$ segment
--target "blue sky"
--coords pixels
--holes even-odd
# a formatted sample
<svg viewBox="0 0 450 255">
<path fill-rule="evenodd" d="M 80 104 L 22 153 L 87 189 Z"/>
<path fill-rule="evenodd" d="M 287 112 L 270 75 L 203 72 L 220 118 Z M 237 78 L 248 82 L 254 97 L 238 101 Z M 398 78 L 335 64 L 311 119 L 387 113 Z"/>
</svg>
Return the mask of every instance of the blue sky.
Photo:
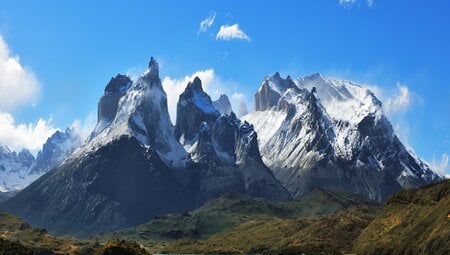
<svg viewBox="0 0 450 255">
<path fill-rule="evenodd" d="M 331 76 L 348 79 L 375 87 L 381 100 L 399 103 L 390 116 L 402 139 L 427 161 L 448 170 L 445 160 L 450 152 L 450 34 L 450 1 L 325 0 L 303 1 L 146 1 L 18 1 L 0 1 L 0 34 L 8 48 L 4 61 L 12 59 L 24 69 L 13 76 L 14 82 L 0 78 L 0 99 L 9 104 L 0 102 L 0 112 L 10 125 L 11 132 L 18 132 L 16 137 L 21 137 L 22 132 L 43 138 L 56 128 L 64 128 L 79 120 L 80 126 L 90 126 L 95 119 L 97 101 L 110 78 L 119 72 L 135 75 L 144 70 L 151 55 L 155 56 L 161 64 L 161 75 L 173 90 L 197 71 L 210 80 L 207 90 L 215 97 L 222 92 L 235 95 L 235 102 L 243 99 L 251 109 L 253 105 L 253 95 L 265 75 L 280 71 L 282 75 L 302 76 L 318 72 Z M 14 148 L 25 147 L 37 149 L 39 142 L 29 145 L 18 138 L 10 146 Z M 214 21 L 204 32 L 200 28 L 200 23 L 207 18 L 215 16 Z M 217 36 L 223 25 L 222 38 Z M 242 32 L 236 31 L 235 23 Z"/>
</svg>

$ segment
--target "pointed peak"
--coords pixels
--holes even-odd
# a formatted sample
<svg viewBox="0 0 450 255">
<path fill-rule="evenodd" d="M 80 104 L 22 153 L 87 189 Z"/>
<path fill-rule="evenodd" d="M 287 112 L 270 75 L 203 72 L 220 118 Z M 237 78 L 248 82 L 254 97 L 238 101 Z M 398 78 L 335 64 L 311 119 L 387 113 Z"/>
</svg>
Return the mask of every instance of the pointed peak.
<svg viewBox="0 0 450 255">
<path fill-rule="evenodd" d="M 277 70 L 277 73 L 276 71 L 272 77 L 273 78 L 280 79 L 281 77 L 279 72 Z"/>
<path fill-rule="evenodd" d="M 199 91 L 203 92 L 202 83 L 199 77 L 196 76 L 193 81 L 188 83 L 188 85 L 186 89 L 190 89 L 194 91 Z"/>
<path fill-rule="evenodd" d="M 225 94 L 221 94 L 218 99 L 219 100 L 228 100 L 228 96 Z"/>
<path fill-rule="evenodd" d="M 148 69 L 150 74 L 155 74 L 153 75 L 159 76 L 159 64 L 153 56 L 152 56 L 149 62 L 149 64 Z"/>
<path fill-rule="evenodd" d="M 324 79 L 324 76 L 320 73 L 315 73 L 311 75 L 306 78 L 313 79 Z"/>
<path fill-rule="evenodd" d="M 159 65 L 155 58 L 152 56 L 150 59 L 148 68 L 150 69 L 151 68 L 155 67 L 159 67 Z"/>
</svg>

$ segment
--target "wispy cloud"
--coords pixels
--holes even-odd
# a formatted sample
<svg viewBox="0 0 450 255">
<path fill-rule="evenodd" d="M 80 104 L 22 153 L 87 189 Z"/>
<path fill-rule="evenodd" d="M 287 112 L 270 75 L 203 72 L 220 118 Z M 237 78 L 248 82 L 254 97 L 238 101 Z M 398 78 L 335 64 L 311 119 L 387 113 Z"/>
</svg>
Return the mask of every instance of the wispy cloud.
<svg viewBox="0 0 450 255">
<path fill-rule="evenodd" d="M 236 92 L 232 94 L 231 99 L 235 100 L 239 100 L 240 101 L 245 99 L 246 98 L 245 94 L 238 92 Z"/>
<path fill-rule="evenodd" d="M 394 93 L 392 97 L 388 97 L 384 104 L 383 108 L 386 113 L 391 113 L 403 111 L 407 110 L 410 107 L 411 103 L 411 94 L 410 89 L 406 86 L 399 83 L 397 83 L 397 90 L 395 94 Z"/>
<path fill-rule="evenodd" d="M 11 53 L 9 47 L 0 34 L 0 142 L 6 145 L 11 149 L 16 151 L 25 148 L 35 152 L 39 150 L 44 142 L 57 130 L 54 126 L 51 119 L 39 118 L 36 122 L 28 123 L 16 123 L 14 116 L 8 112 L 15 109 L 20 106 L 25 105 L 32 105 L 36 103 L 36 99 L 39 93 L 40 86 L 38 81 L 31 70 L 23 66 L 20 61 L 20 57 Z"/>
<path fill-rule="evenodd" d="M 184 91 L 189 81 L 193 81 L 194 77 L 198 77 L 201 79 L 203 88 L 206 89 L 211 82 L 215 78 L 215 74 L 213 69 L 208 69 L 206 70 L 201 70 L 196 72 L 191 75 L 186 76 L 181 78 L 173 78 L 168 76 L 164 77 L 162 81 L 163 87 L 166 92 L 167 96 L 169 114 L 173 123 L 175 123 L 176 118 L 176 114 L 177 104 L 180 94 Z"/>
<path fill-rule="evenodd" d="M 433 170 L 449 179 L 450 178 L 450 174 L 449 155 L 445 153 L 442 155 L 440 160 L 436 159 L 436 157 L 434 156 L 432 161 L 428 163 Z"/>
<path fill-rule="evenodd" d="M 97 118 L 97 114 L 96 110 L 92 110 L 82 119 L 76 119 L 72 122 L 71 127 L 75 129 L 82 138 L 83 140 L 87 138 L 90 135 L 94 128 L 96 124 Z"/>
<path fill-rule="evenodd" d="M 54 127 L 51 119 L 46 120 L 41 118 L 33 123 L 27 123 L 17 124 L 14 118 L 10 113 L 0 112 L 0 142 L 6 145 L 11 149 L 16 151 L 25 148 L 31 151 L 35 152 L 41 149 L 42 144 L 55 132 L 58 129 Z"/>
<path fill-rule="evenodd" d="M 211 11 L 208 17 L 205 19 L 201 21 L 200 26 L 198 33 L 202 33 L 207 31 L 213 24 L 215 20 L 217 13 L 213 11 Z"/>
<path fill-rule="evenodd" d="M 236 39 L 239 40 L 244 40 L 249 42 L 252 40 L 251 39 L 246 33 L 242 31 L 238 24 L 233 24 L 235 25 L 222 25 L 219 30 L 216 36 L 217 41 L 218 40 L 223 40 L 228 41 Z"/>
<path fill-rule="evenodd" d="M 31 70 L 22 66 L 19 56 L 12 54 L 7 44 L 0 34 L 0 110 L 5 111 L 9 111 L 18 106 L 35 103 L 36 98 L 39 92 L 40 85 Z"/>
<path fill-rule="evenodd" d="M 350 8 L 360 3 L 360 2 L 364 2 L 366 3 L 368 7 L 372 8 L 375 1 L 376 0 L 339 0 L 339 4 L 344 7 L 346 8 Z"/>
<path fill-rule="evenodd" d="M 421 100 L 418 96 L 413 96 L 414 92 L 410 90 L 409 86 L 399 83 L 398 82 L 395 88 L 383 88 L 376 86 L 370 85 L 366 85 L 375 95 L 382 103 L 384 112 L 389 118 L 392 123 L 393 128 L 396 134 L 400 139 L 403 143 L 409 150 L 413 150 L 412 146 L 411 146 L 409 141 L 410 133 L 410 125 L 407 116 L 408 111 L 418 102 Z"/>
</svg>

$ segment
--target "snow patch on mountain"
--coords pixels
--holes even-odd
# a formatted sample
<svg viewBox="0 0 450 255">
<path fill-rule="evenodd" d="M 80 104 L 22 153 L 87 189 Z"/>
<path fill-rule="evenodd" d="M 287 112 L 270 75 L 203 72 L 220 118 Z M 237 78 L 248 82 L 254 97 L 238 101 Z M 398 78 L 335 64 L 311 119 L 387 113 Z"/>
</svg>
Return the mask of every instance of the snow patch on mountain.
<svg viewBox="0 0 450 255">
<path fill-rule="evenodd" d="M 280 127 L 287 115 L 287 113 L 282 111 L 270 110 L 264 111 L 256 111 L 243 116 L 241 118 L 242 121 L 246 121 L 253 124 L 254 128 L 258 134 L 258 141 L 261 148 L 265 146 L 270 138 L 275 134 Z"/>
<path fill-rule="evenodd" d="M 317 97 L 328 113 L 334 120 L 341 120 L 346 121 L 352 124 L 357 124 L 366 116 L 370 114 L 375 114 L 379 117 L 382 113 L 381 108 L 381 103 L 370 90 L 362 86 L 349 81 L 326 78 L 319 74 L 308 76 L 294 80 L 294 81 L 299 88 L 304 88 L 310 91 L 314 88 L 316 88 Z"/>
</svg>

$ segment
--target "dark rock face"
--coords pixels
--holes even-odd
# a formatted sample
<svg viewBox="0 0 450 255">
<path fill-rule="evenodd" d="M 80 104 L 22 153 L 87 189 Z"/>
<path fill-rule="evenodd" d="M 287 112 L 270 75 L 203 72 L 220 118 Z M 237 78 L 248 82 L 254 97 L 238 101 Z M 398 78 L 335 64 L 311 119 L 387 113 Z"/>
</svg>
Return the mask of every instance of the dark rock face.
<svg viewBox="0 0 450 255">
<path fill-rule="evenodd" d="M 297 90 L 298 88 L 289 76 L 285 79 L 281 78 L 277 71 L 272 77 L 266 77 L 262 85 L 255 95 L 255 104 L 254 111 L 262 111 L 271 109 L 278 106 L 281 94 L 289 89 L 293 89 Z"/>
<path fill-rule="evenodd" d="M 275 178 L 271 172 L 263 163 L 260 156 L 256 136 L 252 126 L 247 123 L 242 123 L 233 115 L 223 115 L 218 118 L 207 131 L 204 128 L 207 123 L 203 122 L 195 144 L 190 154 L 194 162 L 191 165 L 195 172 L 191 177 L 189 187 L 191 188 L 196 206 L 200 206 L 209 200 L 229 192 L 237 192 L 246 194 L 252 197 L 261 197 L 285 200 L 290 198 L 288 193 Z"/>
<path fill-rule="evenodd" d="M 98 124 L 94 133 L 98 133 L 101 132 L 103 128 L 110 124 L 115 118 L 117 113 L 118 105 L 119 100 L 123 97 L 131 85 L 132 83 L 131 79 L 125 75 L 118 74 L 115 78 L 111 78 L 110 82 L 106 86 L 104 95 L 100 99 L 98 106 L 98 122 L 101 124 Z"/>
<path fill-rule="evenodd" d="M 164 163 L 153 150 L 144 148 L 135 138 L 123 136 L 119 139 L 87 155 L 83 155 L 70 159 L 55 169 L 49 172 L 1 206 L 7 210 L 26 219 L 34 226 L 45 227 L 57 234 L 64 234 L 68 233 L 83 236 L 104 231 L 109 231 L 145 222 L 156 215 L 172 212 L 177 212 L 188 208 L 180 184 L 172 171 Z"/>
<path fill-rule="evenodd" d="M 73 151 L 81 145 L 82 139 L 80 135 L 72 128 L 67 128 L 65 132 L 57 131 L 49 138 L 48 138 L 41 151 L 39 151 L 35 162 L 29 171 L 29 174 L 41 174 L 46 172 L 60 164 L 63 160 L 69 156 Z"/>
<path fill-rule="evenodd" d="M 255 105 L 254 110 L 257 111 L 261 111 L 268 110 L 278 105 L 278 100 L 280 99 L 280 95 L 271 89 L 267 81 L 266 81 L 255 95 Z"/>
<path fill-rule="evenodd" d="M 261 160 L 258 146 L 256 133 L 251 125 L 236 118 L 233 112 L 229 115 L 223 114 L 219 116 L 207 94 L 203 92 L 200 81 L 196 79 L 193 83 L 189 83 L 185 91 L 180 97 L 178 104 L 176 130 L 178 138 L 183 137 L 180 141 L 187 147 L 192 160 L 191 167 L 196 170 L 190 180 L 195 204 L 199 206 L 211 199 L 231 191 L 244 193 L 253 197 L 263 197 L 277 199 L 288 199 L 289 195 Z M 200 95 L 203 101 L 199 101 Z"/>
<path fill-rule="evenodd" d="M 200 124 L 200 125 L 197 136 L 196 146 L 192 153 L 191 157 L 196 158 L 198 162 L 199 161 L 204 163 L 208 163 L 217 158 L 217 156 L 213 146 L 211 136 L 211 132 L 208 124 L 204 121 Z"/>
<path fill-rule="evenodd" d="M 221 113 L 219 114 L 231 114 L 232 110 L 232 107 L 230 102 L 228 98 L 225 94 L 222 94 L 217 100 L 212 102 L 213 106 Z"/>
<path fill-rule="evenodd" d="M 211 98 L 203 91 L 201 81 L 197 76 L 193 82 L 189 82 L 184 92 L 180 95 L 178 104 L 177 105 L 177 116 L 175 128 L 175 135 L 178 140 L 183 136 L 186 141 L 194 138 L 193 136 L 197 133 L 200 125 L 204 120 L 207 123 L 213 122 L 220 114 L 212 104 Z"/>
</svg>

